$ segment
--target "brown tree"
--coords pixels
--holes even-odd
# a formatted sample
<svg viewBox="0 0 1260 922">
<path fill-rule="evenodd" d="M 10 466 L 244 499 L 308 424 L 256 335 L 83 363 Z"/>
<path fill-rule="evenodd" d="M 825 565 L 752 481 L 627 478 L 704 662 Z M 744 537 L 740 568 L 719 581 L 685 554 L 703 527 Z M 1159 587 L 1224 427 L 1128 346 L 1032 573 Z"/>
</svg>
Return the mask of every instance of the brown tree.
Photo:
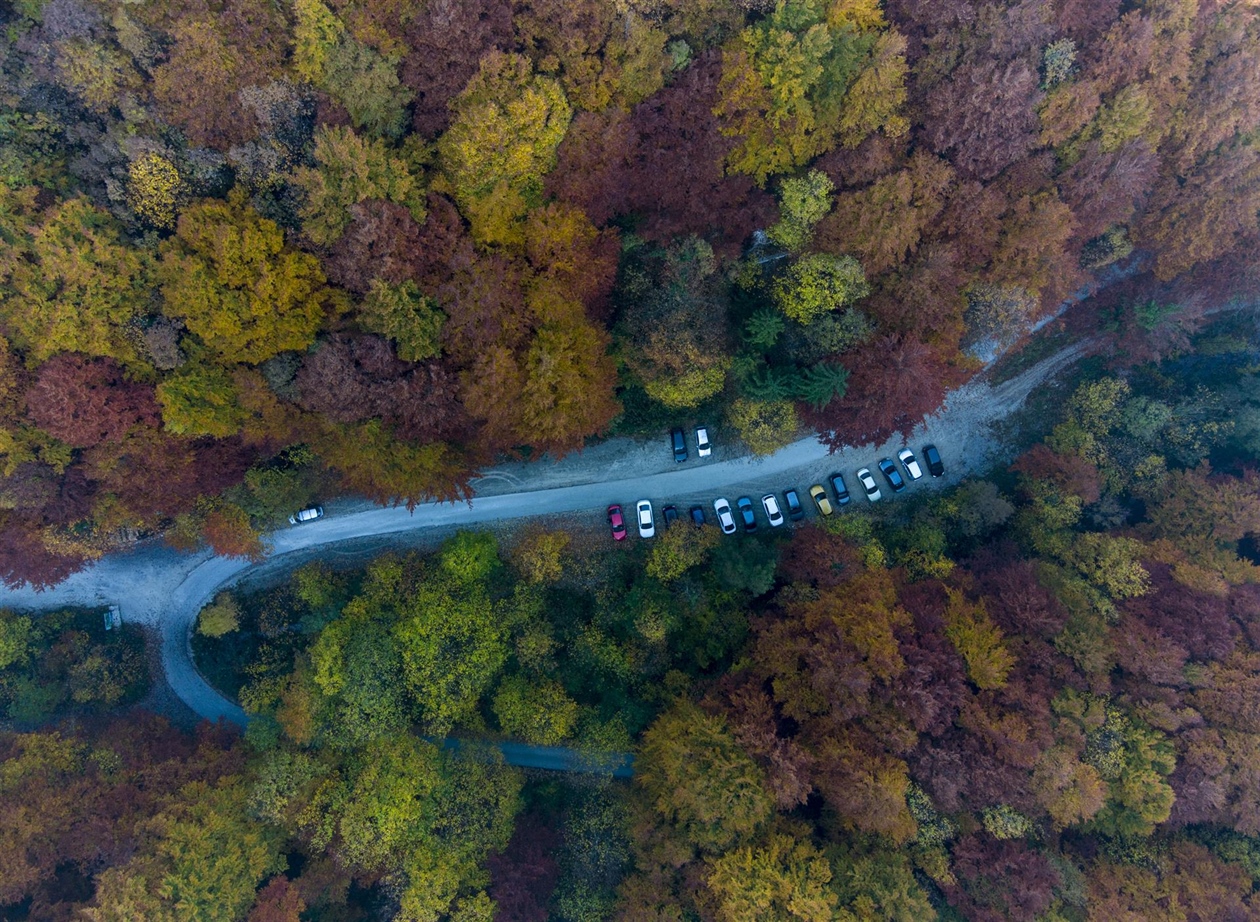
<svg viewBox="0 0 1260 922">
<path fill-rule="evenodd" d="M 25 395 L 29 414 L 35 423 L 55 437 L 76 448 L 87 448 L 104 441 L 119 442 L 132 427 L 158 427 L 162 421 L 151 387 L 125 380 L 122 368 L 111 359 L 89 357 L 74 353 L 61 353 L 40 366 L 31 387 Z"/>
</svg>

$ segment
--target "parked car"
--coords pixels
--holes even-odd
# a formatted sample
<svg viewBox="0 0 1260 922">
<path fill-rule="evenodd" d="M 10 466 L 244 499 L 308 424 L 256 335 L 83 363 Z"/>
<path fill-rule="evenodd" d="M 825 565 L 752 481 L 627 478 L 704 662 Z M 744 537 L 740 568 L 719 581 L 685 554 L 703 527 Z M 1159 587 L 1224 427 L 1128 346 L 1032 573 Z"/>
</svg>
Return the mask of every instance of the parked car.
<svg viewBox="0 0 1260 922">
<path fill-rule="evenodd" d="M 652 506 L 649 500 L 641 500 L 636 503 L 636 510 L 638 526 L 638 530 L 641 538 L 652 538 L 655 534 L 655 530 Z"/>
<path fill-rule="evenodd" d="M 783 493 L 788 517 L 794 521 L 802 519 L 804 514 L 797 492 L 793 489 L 789 489 Z"/>
<path fill-rule="evenodd" d="M 688 452 L 684 434 L 682 429 L 674 429 L 671 433 L 671 440 L 674 456 L 676 462 L 685 462 L 688 458 Z"/>
<path fill-rule="evenodd" d="M 711 445 L 706 427 L 698 427 L 695 432 L 696 436 L 697 450 L 698 457 L 704 458 L 711 455 Z"/>
<path fill-rule="evenodd" d="M 784 522 L 784 518 L 777 501 L 776 497 L 772 494 L 767 494 L 762 497 L 762 503 L 771 526 L 776 527 L 781 526 Z"/>
<path fill-rule="evenodd" d="M 678 514 L 676 507 L 673 505 L 668 505 L 662 510 L 664 525 L 667 528 L 677 520 Z"/>
<path fill-rule="evenodd" d="M 324 511 L 322 506 L 314 506 L 302 510 L 295 513 L 289 517 L 289 524 L 294 525 L 318 519 L 324 516 Z"/>
<path fill-rule="evenodd" d="M 938 450 L 934 445 L 928 445 L 923 447 L 923 454 L 926 461 L 929 472 L 933 477 L 939 477 L 943 475 L 944 469 Z"/>
<path fill-rule="evenodd" d="M 694 525 L 699 526 L 703 526 L 706 522 L 704 511 L 702 507 L 697 505 L 690 508 L 690 513 L 691 519 Z"/>
<path fill-rule="evenodd" d="M 612 535 L 615 541 L 620 541 L 625 539 L 627 533 L 622 508 L 619 504 L 612 504 L 607 509 L 607 520 L 611 528 Z"/>
<path fill-rule="evenodd" d="M 735 533 L 736 529 L 736 524 L 733 517 L 731 507 L 728 501 L 724 498 L 719 498 L 714 501 L 714 510 L 723 533 L 727 535 Z"/>
<path fill-rule="evenodd" d="M 885 457 L 878 462 L 878 466 L 888 482 L 894 493 L 903 491 L 906 485 L 892 460 Z"/>
<path fill-rule="evenodd" d="M 876 484 L 869 468 L 862 468 L 857 471 L 857 476 L 865 491 L 869 501 L 873 502 L 879 500 L 882 495 Z"/>
<path fill-rule="evenodd" d="M 757 526 L 754 514 L 753 503 L 749 497 L 741 497 L 737 499 L 737 507 L 741 515 L 745 532 L 751 533 L 756 531 Z"/>
<path fill-rule="evenodd" d="M 828 516 L 833 513 L 832 506 L 822 485 L 816 484 L 809 487 L 809 493 L 821 515 Z"/>
<path fill-rule="evenodd" d="M 842 475 L 838 473 L 832 473 L 829 479 L 833 490 L 836 496 L 837 505 L 845 505 L 849 503 L 851 498 Z"/>
<path fill-rule="evenodd" d="M 924 475 L 911 449 L 905 448 L 898 453 L 898 459 L 902 464 L 908 474 L 911 481 L 916 481 Z"/>
</svg>

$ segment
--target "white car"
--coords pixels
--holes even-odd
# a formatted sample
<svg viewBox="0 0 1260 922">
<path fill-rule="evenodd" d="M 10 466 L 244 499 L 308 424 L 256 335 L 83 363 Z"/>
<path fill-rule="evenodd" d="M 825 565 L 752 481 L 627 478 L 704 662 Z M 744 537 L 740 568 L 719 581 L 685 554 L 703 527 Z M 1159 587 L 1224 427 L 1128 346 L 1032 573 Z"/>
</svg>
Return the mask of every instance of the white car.
<svg viewBox="0 0 1260 922">
<path fill-rule="evenodd" d="M 772 527 L 777 527 L 783 525 L 784 519 L 776 498 L 773 494 L 767 494 L 762 497 L 762 502 L 769 522 Z"/>
<path fill-rule="evenodd" d="M 919 480 L 923 475 L 921 468 L 916 459 L 913 452 L 909 448 L 904 448 L 896 455 L 908 474 L 911 481 Z"/>
<path fill-rule="evenodd" d="M 636 516 L 638 524 L 638 530 L 641 538 L 650 538 L 654 536 L 655 532 L 653 513 L 651 502 L 647 500 L 641 500 L 636 503 Z"/>
<path fill-rule="evenodd" d="M 869 468 L 862 468 L 857 471 L 857 476 L 864 489 L 869 501 L 873 502 L 879 500 L 882 495 L 873 477 Z"/>
<path fill-rule="evenodd" d="M 713 507 L 720 526 L 723 533 L 729 535 L 735 533 L 736 526 L 729 502 L 724 498 L 719 498 L 714 501 Z"/>
<path fill-rule="evenodd" d="M 318 519 L 324 516 L 324 511 L 322 506 L 314 506 L 300 511 L 290 516 L 288 520 L 291 525 L 295 525 Z"/>
<path fill-rule="evenodd" d="M 711 456 L 711 446 L 706 427 L 698 427 L 696 430 L 697 454 L 700 458 Z"/>
</svg>

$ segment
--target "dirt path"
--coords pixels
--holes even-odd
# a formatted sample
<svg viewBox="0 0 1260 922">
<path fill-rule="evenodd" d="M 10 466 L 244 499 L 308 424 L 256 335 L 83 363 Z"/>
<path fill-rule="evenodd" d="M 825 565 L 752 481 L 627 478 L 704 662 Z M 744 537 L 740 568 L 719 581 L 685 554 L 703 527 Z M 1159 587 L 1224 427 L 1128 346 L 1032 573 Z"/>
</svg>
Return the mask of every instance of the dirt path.
<svg viewBox="0 0 1260 922">
<path fill-rule="evenodd" d="M 766 458 L 724 458 L 718 442 L 712 458 L 675 464 L 663 439 L 660 445 L 609 443 L 593 450 L 586 463 L 511 465 L 483 476 L 478 494 L 470 504 L 423 504 L 411 513 L 402 508 L 367 508 L 272 534 L 269 558 L 262 566 L 273 569 L 319 556 L 339 554 L 365 544 L 384 547 L 418 529 L 447 529 L 577 511 L 597 518 L 609 502 L 631 503 L 645 496 L 657 503 L 710 504 L 714 497 L 806 488 L 836 469 L 847 473 L 895 453 L 904 443 L 896 436 L 881 445 L 848 446 L 831 455 L 816 438 L 803 439 Z M 37 610 L 69 605 L 121 604 L 126 619 L 148 625 L 158 634 L 164 675 L 174 693 L 202 718 L 245 723 L 243 710 L 212 688 L 196 670 L 189 640 L 197 614 L 218 590 L 235 582 L 252 569 L 247 561 L 214 557 L 206 552 L 184 556 L 160 545 L 148 545 L 126 554 L 110 555 L 44 593 L 24 589 L 0 591 L 0 605 Z M 941 408 L 916 427 L 909 445 L 937 444 L 948 470 L 944 478 L 916 483 L 913 490 L 936 489 L 985 470 L 999 459 L 993 427 L 1023 404 L 1029 394 L 1087 351 L 1088 341 L 1067 348 L 994 388 L 981 377 L 950 393 Z M 529 759 L 570 758 L 531 750 Z"/>
</svg>

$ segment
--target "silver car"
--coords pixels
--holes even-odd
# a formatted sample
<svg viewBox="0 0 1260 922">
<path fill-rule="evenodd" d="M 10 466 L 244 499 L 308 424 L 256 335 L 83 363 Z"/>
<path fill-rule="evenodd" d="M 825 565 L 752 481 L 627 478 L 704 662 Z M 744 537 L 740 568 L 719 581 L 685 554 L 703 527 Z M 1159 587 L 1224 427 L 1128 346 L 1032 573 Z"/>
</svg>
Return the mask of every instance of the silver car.
<svg viewBox="0 0 1260 922">
<path fill-rule="evenodd" d="M 718 522 L 723 533 L 729 535 L 735 533 L 737 528 L 729 502 L 724 498 L 719 498 L 714 501 L 713 506 Z"/>
</svg>

